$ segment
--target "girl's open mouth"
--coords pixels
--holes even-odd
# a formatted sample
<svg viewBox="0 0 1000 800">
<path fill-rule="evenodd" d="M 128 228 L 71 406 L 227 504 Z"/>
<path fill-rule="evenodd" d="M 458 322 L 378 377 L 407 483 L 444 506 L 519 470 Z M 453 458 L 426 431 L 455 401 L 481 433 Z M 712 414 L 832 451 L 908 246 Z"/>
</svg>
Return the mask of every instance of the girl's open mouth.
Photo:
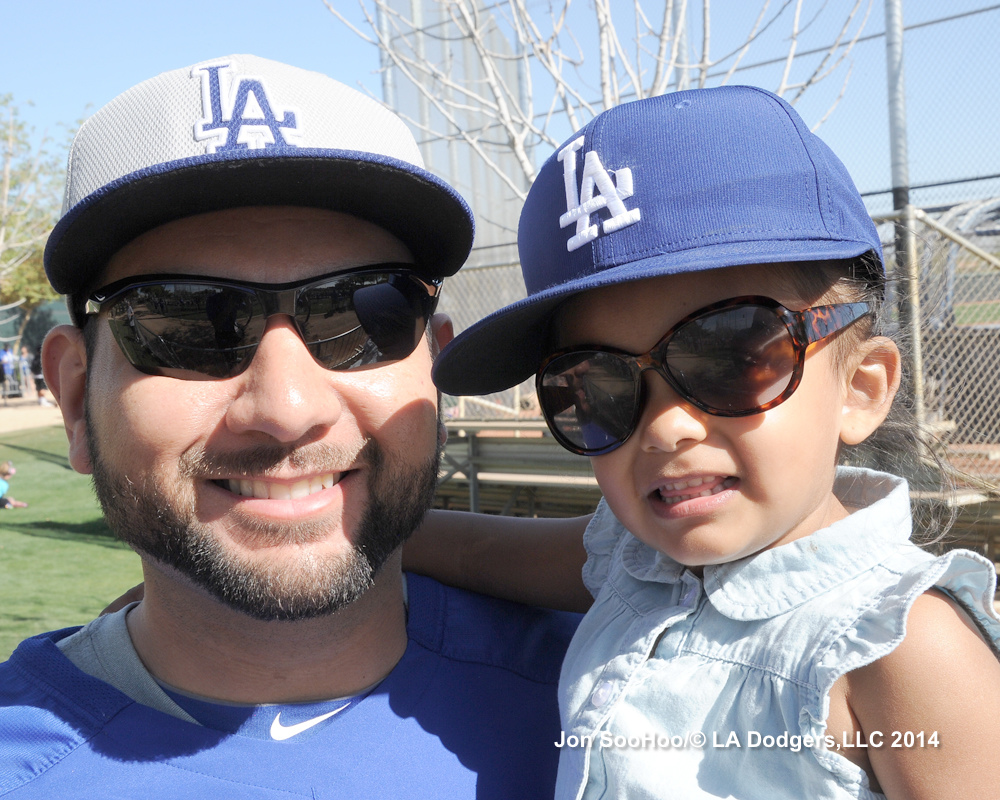
<svg viewBox="0 0 1000 800">
<path fill-rule="evenodd" d="M 668 505 L 673 505 L 683 501 L 701 497 L 710 497 L 732 487 L 739 480 L 734 476 L 708 476 L 672 483 L 666 483 L 652 493 L 661 501 Z"/>
</svg>

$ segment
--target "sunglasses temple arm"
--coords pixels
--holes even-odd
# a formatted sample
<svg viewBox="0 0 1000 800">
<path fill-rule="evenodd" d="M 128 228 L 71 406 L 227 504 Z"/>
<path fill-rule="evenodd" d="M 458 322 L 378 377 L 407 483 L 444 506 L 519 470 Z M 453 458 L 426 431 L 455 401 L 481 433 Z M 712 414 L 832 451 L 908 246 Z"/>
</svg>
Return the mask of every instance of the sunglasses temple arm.
<svg viewBox="0 0 1000 800">
<path fill-rule="evenodd" d="M 814 307 L 801 312 L 808 343 L 813 343 L 821 340 L 848 326 L 870 312 L 870 307 L 868 303 L 861 302 Z"/>
</svg>

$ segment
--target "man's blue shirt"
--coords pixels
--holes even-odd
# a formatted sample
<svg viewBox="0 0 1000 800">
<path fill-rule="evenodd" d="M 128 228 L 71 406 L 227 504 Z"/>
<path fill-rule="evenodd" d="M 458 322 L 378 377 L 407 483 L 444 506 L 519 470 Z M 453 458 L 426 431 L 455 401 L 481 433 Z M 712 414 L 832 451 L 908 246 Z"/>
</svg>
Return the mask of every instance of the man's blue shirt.
<svg viewBox="0 0 1000 800">
<path fill-rule="evenodd" d="M 365 697 L 298 734 L 279 740 L 192 724 L 137 703 L 113 687 L 77 669 L 54 643 L 77 629 L 58 631 L 26 640 L 0 669 L 0 795 L 21 798 L 234 798 L 423 798 L 551 798 L 554 786 L 560 725 L 555 695 L 561 661 L 579 617 L 502 602 L 447 587 L 428 579 L 409 575 L 408 649 L 393 671 Z M 297 723 L 296 706 L 273 706 L 286 730 Z"/>
</svg>

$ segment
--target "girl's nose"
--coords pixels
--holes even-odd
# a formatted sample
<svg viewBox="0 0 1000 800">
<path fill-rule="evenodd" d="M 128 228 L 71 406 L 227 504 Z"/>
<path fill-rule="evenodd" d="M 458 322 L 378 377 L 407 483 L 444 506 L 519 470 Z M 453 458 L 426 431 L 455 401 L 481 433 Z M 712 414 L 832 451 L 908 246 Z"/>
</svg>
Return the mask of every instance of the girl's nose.
<svg viewBox="0 0 1000 800">
<path fill-rule="evenodd" d="M 694 406 L 679 395 L 674 390 L 660 375 L 648 370 L 643 377 L 645 384 L 645 402 L 637 430 L 640 446 L 646 451 L 675 452 L 687 443 L 700 442 L 706 437 L 709 415 Z"/>
</svg>

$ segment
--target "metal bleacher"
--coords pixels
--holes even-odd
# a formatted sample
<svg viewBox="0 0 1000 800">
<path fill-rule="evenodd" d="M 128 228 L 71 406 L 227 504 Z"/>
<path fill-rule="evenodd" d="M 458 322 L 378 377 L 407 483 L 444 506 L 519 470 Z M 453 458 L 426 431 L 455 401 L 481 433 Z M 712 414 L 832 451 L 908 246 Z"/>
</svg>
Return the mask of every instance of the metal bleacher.
<svg viewBox="0 0 1000 800">
<path fill-rule="evenodd" d="M 446 422 L 449 436 L 442 459 L 436 506 L 440 508 L 479 511 L 506 515 L 560 517 L 581 515 L 593 511 L 601 495 L 587 458 L 570 453 L 556 443 L 541 420 L 494 420 L 482 421 L 465 419 Z"/>
<path fill-rule="evenodd" d="M 449 436 L 442 458 L 435 507 L 516 516 L 563 517 L 585 515 L 594 510 L 601 496 L 589 459 L 567 452 L 551 437 L 543 420 L 522 418 L 514 420 L 451 419 L 446 421 Z M 994 560 L 1000 559 L 1000 501 L 977 490 L 961 488 L 949 497 L 949 503 L 955 506 L 956 518 L 950 531 L 933 549 L 948 549 L 959 546 L 975 550 Z M 935 493 L 914 490 L 911 497 L 917 505 L 942 499 Z"/>
</svg>

